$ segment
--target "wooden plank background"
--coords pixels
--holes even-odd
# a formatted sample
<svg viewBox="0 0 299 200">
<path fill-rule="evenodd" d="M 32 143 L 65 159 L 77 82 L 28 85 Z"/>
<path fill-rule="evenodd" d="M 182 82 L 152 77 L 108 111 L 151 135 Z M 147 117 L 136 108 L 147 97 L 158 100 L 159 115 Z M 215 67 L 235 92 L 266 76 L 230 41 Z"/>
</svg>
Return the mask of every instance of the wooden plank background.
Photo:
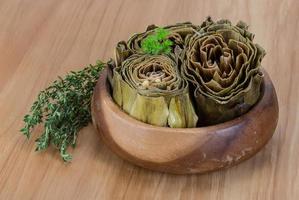
<svg viewBox="0 0 299 200">
<path fill-rule="evenodd" d="M 52 0 L 0 0 L 0 199 L 164 199 L 212 199 L 241 200 L 245 199 L 276 200 L 294 200 L 299 198 L 299 65 L 299 0 L 256 0 L 252 1 L 236 0 L 212 0 L 208 1 L 200 0 Z M 132 33 L 143 31 L 148 23 L 162 25 L 185 21 L 200 23 L 207 15 L 211 15 L 214 19 L 227 18 L 233 21 L 244 20 L 250 25 L 250 30 L 256 34 L 255 40 L 267 50 L 267 55 L 263 61 L 263 65 L 272 77 L 279 98 L 280 110 L 280 119 L 275 135 L 265 148 L 253 158 L 231 169 L 204 175 L 177 176 L 149 171 L 132 165 L 120 159 L 108 150 L 99 140 L 92 126 L 87 127 L 79 134 L 78 147 L 72 152 L 74 157 L 72 164 L 66 164 L 61 161 L 57 152 L 52 149 L 41 153 L 34 152 L 34 139 L 28 141 L 18 131 L 22 124 L 21 120 L 38 93 L 57 77 L 71 70 L 81 69 L 85 64 L 94 63 L 98 59 L 107 59 L 113 55 L 113 48 L 117 41 L 128 38 Z M 41 126 L 34 132 L 34 138 L 41 132 Z"/>
</svg>

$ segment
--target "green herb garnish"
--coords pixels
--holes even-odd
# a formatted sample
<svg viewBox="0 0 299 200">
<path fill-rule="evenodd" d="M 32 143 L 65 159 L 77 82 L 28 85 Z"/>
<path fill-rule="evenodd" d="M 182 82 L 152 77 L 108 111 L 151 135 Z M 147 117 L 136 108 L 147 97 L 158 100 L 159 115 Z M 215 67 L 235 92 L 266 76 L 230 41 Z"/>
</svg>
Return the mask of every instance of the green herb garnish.
<svg viewBox="0 0 299 200">
<path fill-rule="evenodd" d="M 165 29 L 161 28 L 157 28 L 154 34 L 148 36 L 142 41 L 141 46 L 142 49 L 145 53 L 153 55 L 162 54 L 169 54 L 171 51 L 171 46 L 173 43 L 171 40 L 167 39 L 168 35 L 169 35 L 169 31 Z"/>
<path fill-rule="evenodd" d="M 65 78 L 58 77 L 58 80 L 54 81 L 49 87 L 39 93 L 37 99 L 33 104 L 30 111 L 30 114 L 24 116 L 25 125 L 20 131 L 29 139 L 32 131 L 35 126 L 43 122 L 44 122 L 44 130 L 41 136 L 36 141 L 37 146 L 36 151 L 44 150 L 49 147 L 50 144 L 54 145 L 60 152 L 61 157 L 65 161 L 70 161 L 72 157 L 67 151 L 67 149 L 70 145 L 74 148 L 76 144 L 77 135 L 80 129 L 87 125 L 91 120 L 91 114 L 90 107 L 93 90 L 100 73 L 105 66 L 103 62 L 99 62 L 95 65 L 91 65 L 80 71 L 74 72 L 73 71 L 66 75 Z"/>
</svg>

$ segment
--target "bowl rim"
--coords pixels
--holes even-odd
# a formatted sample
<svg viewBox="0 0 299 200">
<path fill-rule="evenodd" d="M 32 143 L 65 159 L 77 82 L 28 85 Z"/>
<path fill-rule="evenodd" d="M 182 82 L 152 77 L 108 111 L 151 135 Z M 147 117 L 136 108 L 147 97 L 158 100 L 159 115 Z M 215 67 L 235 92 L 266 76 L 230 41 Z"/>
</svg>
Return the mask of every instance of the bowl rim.
<svg viewBox="0 0 299 200">
<path fill-rule="evenodd" d="M 190 130 L 191 131 L 209 130 L 213 130 L 222 129 L 238 125 L 243 122 L 242 118 L 249 117 L 250 115 L 254 115 L 255 111 L 257 111 L 260 106 L 267 95 L 269 96 L 268 91 L 265 91 L 265 84 L 270 83 L 272 91 L 274 89 L 273 84 L 267 72 L 262 68 L 261 69 L 264 78 L 262 83 L 261 94 L 257 103 L 248 111 L 240 116 L 225 122 L 220 123 L 212 125 L 198 127 L 188 128 L 180 128 L 162 127 L 149 124 L 138 120 L 128 114 L 119 107 L 114 101 L 111 95 L 111 87 L 108 78 L 108 70 L 106 69 L 103 70 L 98 81 L 97 86 L 95 89 L 96 96 L 99 95 L 99 91 L 104 97 L 106 106 L 110 107 L 110 110 L 120 117 L 128 121 L 128 122 L 136 124 L 136 126 L 141 126 L 148 129 L 158 129 L 161 131 L 162 129 L 166 131 L 173 130 L 182 131 L 182 130 L 186 131 Z"/>
</svg>

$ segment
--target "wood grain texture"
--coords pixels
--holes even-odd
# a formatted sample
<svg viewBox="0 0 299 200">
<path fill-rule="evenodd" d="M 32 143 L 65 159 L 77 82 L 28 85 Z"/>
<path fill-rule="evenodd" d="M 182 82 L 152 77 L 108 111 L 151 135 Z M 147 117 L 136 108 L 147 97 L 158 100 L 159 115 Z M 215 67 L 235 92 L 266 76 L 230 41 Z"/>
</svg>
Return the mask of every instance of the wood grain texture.
<svg viewBox="0 0 299 200">
<path fill-rule="evenodd" d="M 107 70 L 104 70 L 101 75 L 94 90 L 91 107 L 93 124 L 103 142 L 114 152 L 122 158 L 144 168 L 165 172 L 177 174 L 181 174 L 204 173 L 231 167 L 255 155 L 269 140 L 272 136 L 278 123 L 278 105 L 277 98 L 274 87 L 266 71 L 262 70 L 264 77 L 261 97 L 257 104 L 248 112 L 235 119 L 222 123 L 210 126 L 195 128 L 173 128 L 154 126 L 139 121 L 130 116 L 126 113 L 113 101 L 110 87 L 107 76 Z"/>
<path fill-rule="evenodd" d="M 294 200 L 299 198 L 299 91 L 298 87 L 299 73 L 299 2 L 295 0 L 254 0 L 250 1 L 238 0 L 223 1 L 219 0 L 204 1 L 200 0 L 82 0 L 46 0 L 42 1 L 26 0 L 0 0 L 0 155 L 0 199 L 200 199 L 241 200 L 245 199 L 278 200 L 283 199 Z M 237 166 L 227 170 L 204 175 L 181 176 L 152 172 L 132 165 L 120 159 L 108 150 L 99 140 L 92 126 L 88 126 L 80 133 L 77 148 L 72 152 L 74 157 L 72 164 L 65 164 L 61 161 L 57 152 L 52 149 L 46 152 L 38 153 L 34 152 L 34 140 L 27 141 L 18 131 L 22 124 L 21 120 L 39 91 L 55 79 L 57 75 L 62 75 L 71 70 L 79 69 L 87 63 L 94 63 L 97 58 L 106 59 L 112 56 L 113 48 L 117 41 L 128 38 L 132 33 L 144 30 L 146 25 L 154 23 L 162 25 L 183 21 L 198 23 L 208 15 L 218 18 L 228 18 L 235 22 L 240 19 L 250 24 L 250 30 L 256 34 L 255 40 L 268 51 L 263 63 L 275 85 L 280 106 L 280 115 L 279 124 L 273 137 L 266 147 L 253 158 Z M 42 127 L 37 127 L 33 138 L 40 133 Z"/>
</svg>

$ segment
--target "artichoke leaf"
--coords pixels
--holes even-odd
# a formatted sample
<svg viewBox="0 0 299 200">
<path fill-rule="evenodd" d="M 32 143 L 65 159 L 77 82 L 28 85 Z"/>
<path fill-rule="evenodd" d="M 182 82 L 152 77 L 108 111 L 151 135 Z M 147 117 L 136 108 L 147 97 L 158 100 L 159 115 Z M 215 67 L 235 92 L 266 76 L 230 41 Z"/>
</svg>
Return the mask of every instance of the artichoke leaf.
<svg viewBox="0 0 299 200">
<path fill-rule="evenodd" d="M 122 83 L 123 81 L 120 75 L 114 71 L 113 76 L 113 84 L 111 85 L 113 88 L 113 95 L 112 95 L 114 100 L 118 105 L 122 107 L 123 103 L 122 94 Z"/>
<path fill-rule="evenodd" d="M 137 94 L 136 98 L 132 106 L 130 111 L 128 113 L 133 117 L 139 120 L 149 124 L 160 126 L 167 126 L 167 121 L 169 113 L 168 107 L 166 102 L 164 98 L 162 97 L 151 97 L 143 96 L 139 94 Z"/>
<path fill-rule="evenodd" d="M 196 126 L 198 119 L 189 97 L 188 93 L 184 94 L 186 95 L 172 97 L 169 104 L 169 112 L 168 123 L 170 127 L 175 128 L 188 127 L 188 128 L 192 127 L 196 127 Z"/>
</svg>

